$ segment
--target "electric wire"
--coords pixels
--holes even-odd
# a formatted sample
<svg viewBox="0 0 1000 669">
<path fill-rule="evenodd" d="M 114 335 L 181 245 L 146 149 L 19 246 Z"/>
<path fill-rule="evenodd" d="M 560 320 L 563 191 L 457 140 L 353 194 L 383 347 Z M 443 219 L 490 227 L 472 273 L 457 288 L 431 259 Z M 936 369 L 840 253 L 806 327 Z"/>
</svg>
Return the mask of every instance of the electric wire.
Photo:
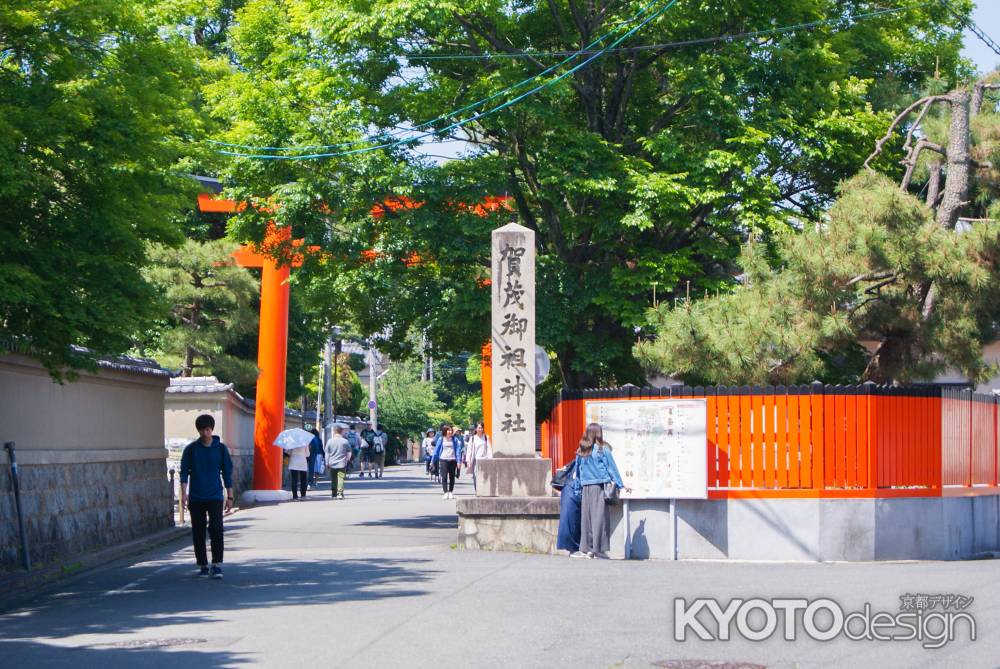
<svg viewBox="0 0 1000 669">
<path fill-rule="evenodd" d="M 931 3 L 922 3 L 913 5 L 885 9 L 859 14 L 849 18 L 839 17 L 794 24 L 774 28 L 751 31 L 647 45 L 641 45 L 611 49 L 605 53 L 624 53 L 702 45 L 720 42 L 729 42 L 747 38 L 763 37 L 839 23 L 850 23 L 845 28 L 849 28 L 866 19 L 899 13 L 923 6 Z M 478 60 L 556 57 L 575 52 L 561 51 L 527 51 L 516 53 L 450 54 L 406 54 L 407 60 Z"/>
<path fill-rule="evenodd" d="M 425 133 L 410 138 L 342 152 L 309 154 L 295 156 L 268 154 L 248 154 L 224 151 L 218 151 L 218 153 L 237 157 L 270 160 L 287 160 L 291 161 L 319 159 L 352 155 L 408 144 L 412 144 L 424 138 L 439 135 L 500 111 L 513 105 L 537 92 L 553 85 L 569 76 L 605 54 L 608 49 L 616 46 L 633 35 L 646 25 L 660 16 L 680 0 L 670 0 L 666 4 L 614 41 L 610 46 L 595 53 L 585 60 L 559 75 L 502 104 L 483 112 L 477 113 L 471 117 L 451 124 L 439 130 Z"/>
<path fill-rule="evenodd" d="M 592 41 L 592 42 L 578 51 L 568 52 L 568 57 L 534 75 L 463 107 L 451 111 L 402 132 L 412 132 L 473 109 L 529 84 L 563 66 L 581 55 L 593 53 L 593 49 L 629 24 L 637 20 L 663 0 L 651 0 L 623 23 Z M 235 148 L 264 151 L 287 151 L 342 148 L 370 141 L 378 141 L 384 138 L 399 136 L 394 133 L 384 133 L 366 139 L 329 145 L 285 146 L 259 146 L 224 142 L 213 140 L 206 140 L 210 144 Z M 225 155 L 234 155 L 221 151 Z"/>
</svg>

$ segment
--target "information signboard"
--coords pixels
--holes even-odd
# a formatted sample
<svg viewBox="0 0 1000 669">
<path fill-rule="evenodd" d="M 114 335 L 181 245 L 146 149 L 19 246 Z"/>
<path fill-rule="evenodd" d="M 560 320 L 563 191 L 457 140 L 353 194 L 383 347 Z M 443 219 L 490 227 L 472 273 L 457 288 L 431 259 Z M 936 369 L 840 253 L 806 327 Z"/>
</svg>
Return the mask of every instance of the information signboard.
<svg viewBox="0 0 1000 669">
<path fill-rule="evenodd" d="M 621 496 L 633 499 L 707 499 L 707 480 L 706 403 L 704 399 L 658 400 L 586 401 L 586 422 L 601 424 L 605 441 L 611 445 L 614 457 L 625 484 L 632 492 Z"/>
</svg>

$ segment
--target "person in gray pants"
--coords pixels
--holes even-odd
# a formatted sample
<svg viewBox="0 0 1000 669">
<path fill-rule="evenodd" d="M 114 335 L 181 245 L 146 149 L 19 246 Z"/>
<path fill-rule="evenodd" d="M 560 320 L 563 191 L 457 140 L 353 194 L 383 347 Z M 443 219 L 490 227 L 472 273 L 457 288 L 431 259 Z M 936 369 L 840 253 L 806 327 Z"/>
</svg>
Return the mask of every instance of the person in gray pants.
<svg viewBox="0 0 1000 669">
<path fill-rule="evenodd" d="M 344 499 L 344 485 L 346 478 L 346 472 L 352 457 L 352 450 L 348 441 L 343 435 L 343 426 L 335 425 L 334 434 L 325 446 L 326 463 L 330 471 L 332 498 Z"/>
<path fill-rule="evenodd" d="M 610 445 L 604 442 L 601 426 L 596 423 L 591 423 L 587 427 L 578 449 L 577 457 L 579 481 L 582 486 L 580 553 L 590 558 L 607 558 L 610 545 L 608 511 L 604 495 L 604 485 L 610 483 L 620 489 L 625 487 L 612 454 Z"/>
</svg>

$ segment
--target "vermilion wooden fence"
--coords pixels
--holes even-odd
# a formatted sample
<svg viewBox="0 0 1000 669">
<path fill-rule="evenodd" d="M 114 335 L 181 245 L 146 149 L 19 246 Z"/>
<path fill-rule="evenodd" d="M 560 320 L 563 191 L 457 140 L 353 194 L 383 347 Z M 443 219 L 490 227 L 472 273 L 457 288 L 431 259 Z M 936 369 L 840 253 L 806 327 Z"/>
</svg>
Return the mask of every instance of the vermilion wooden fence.
<svg viewBox="0 0 1000 669">
<path fill-rule="evenodd" d="M 791 387 L 703 387 L 637 388 L 564 391 L 543 427 L 543 453 L 557 468 L 571 460 L 584 429 L 586 401 L 627 401 L 674 398 L 705 398 L 707 407 L 707 454 L 710 497 L 848 497 L 998 494 L 998 437 L 1000 426 L 997 397 L 938 387 L 826 386 L 817 384 Z"/>
</svg>

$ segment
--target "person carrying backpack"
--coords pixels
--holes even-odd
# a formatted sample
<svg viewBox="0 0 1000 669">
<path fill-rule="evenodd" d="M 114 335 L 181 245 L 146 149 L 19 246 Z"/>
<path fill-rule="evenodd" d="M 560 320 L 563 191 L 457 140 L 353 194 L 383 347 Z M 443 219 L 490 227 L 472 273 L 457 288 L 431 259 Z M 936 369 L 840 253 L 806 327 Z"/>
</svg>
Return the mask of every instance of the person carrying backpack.
<svg viewBox="0 0 1000 669">
<path fill-rule="evenodd" d="M 366 471 L 370 478 L 374 478 L 374 473 L 372 470 L 375 454 L 374 448 L 376 433 L 373 428 L 373 424 L 368 423 L 360 435 L 361 441 L 361 471 L 358 478 L 364 478 Z"/>
<path fill-rule="evenodd" d="M 385 462 L 386 453 L 389 443 L 389 439 L 387 434 L 381 426 L 377 426 L 374 431 L 374 436 L 372 442 L 373 457 L 372 462 L 375 478 L 381 479 L 383 474 Z"/>
</svg>

